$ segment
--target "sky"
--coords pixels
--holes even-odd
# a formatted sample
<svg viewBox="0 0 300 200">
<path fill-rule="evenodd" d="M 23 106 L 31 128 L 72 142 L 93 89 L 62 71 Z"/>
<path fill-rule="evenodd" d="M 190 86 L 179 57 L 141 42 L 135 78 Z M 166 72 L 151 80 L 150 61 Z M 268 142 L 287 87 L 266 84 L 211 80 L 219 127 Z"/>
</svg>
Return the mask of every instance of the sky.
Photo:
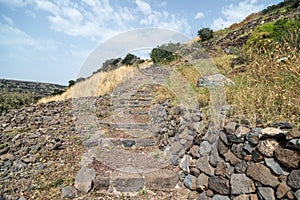
<svg viewBox="0 0 300 200">
<path fill-rule="evenodd" d="M 157 28 L 169 30 L 183 35 L 187 38 L 193 38 L 197 36 L 197 31 L 202 28 L 208 27 L 214 30 L 222 29 L 242 20 L 251 13 L 260 11 L 268 6 L 281 2 L 281 0 L 196 0 L 83 0 L 0 0 L 0 78 L 54 83 L 67 85 L 69 80 L 74 80 L 79 77 L 79 73 L 87 59 L 98 47 L 125 33 L 139 29 L 148 28 Z"/>
</svg>

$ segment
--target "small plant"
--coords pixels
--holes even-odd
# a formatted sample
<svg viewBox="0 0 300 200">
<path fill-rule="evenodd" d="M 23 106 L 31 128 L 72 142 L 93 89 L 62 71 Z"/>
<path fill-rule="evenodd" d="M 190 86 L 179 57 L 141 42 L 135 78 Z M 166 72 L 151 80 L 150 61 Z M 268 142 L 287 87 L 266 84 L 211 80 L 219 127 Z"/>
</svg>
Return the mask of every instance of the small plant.
<svg viewBox="0 0 300 200">
<path fill-rule="evenodd" d="M 146 187 L 142 187 L 144 188 L 138 193 L 141 195 L 145 196 L 146 200 L 148 200 L 149 199 L 148 194 L 147 188 Z"/>
</svg>

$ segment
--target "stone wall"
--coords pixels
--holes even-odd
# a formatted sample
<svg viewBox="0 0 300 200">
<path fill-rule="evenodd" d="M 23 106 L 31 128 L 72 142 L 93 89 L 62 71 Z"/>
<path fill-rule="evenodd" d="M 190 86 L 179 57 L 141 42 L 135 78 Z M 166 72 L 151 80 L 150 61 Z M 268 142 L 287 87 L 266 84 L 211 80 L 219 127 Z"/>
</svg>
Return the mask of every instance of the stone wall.
<svg viewBox="0 0 300 200">
<path fill-rule="evenodd" d="M 235 199 L 239 200 L 244 199 L 300 199 L 300 170 L 299 166 L 300 156 L 300 131 L 294 128 L 288 123 L 274 123 L 266 128 L 248 126 L 239 124 L 232 120 L 225 123 L 220 130 L 213 130 L 209 128 L 207 132 L 203 133 L 205 129 L 201 130 L 202 116 L 200 110 L 187 110 L 179 106 L 175 107 L 171 107 L 170 103 L 164 102 L 156 106 L 152 111 L 152 115 L 155 129 L 154 132 L 157 138 L 160 148 L 171 155 L 171 164 L 180 168 L 179 181 L 178 185 L 190 189 L 189 199 Z"/>
</svg>

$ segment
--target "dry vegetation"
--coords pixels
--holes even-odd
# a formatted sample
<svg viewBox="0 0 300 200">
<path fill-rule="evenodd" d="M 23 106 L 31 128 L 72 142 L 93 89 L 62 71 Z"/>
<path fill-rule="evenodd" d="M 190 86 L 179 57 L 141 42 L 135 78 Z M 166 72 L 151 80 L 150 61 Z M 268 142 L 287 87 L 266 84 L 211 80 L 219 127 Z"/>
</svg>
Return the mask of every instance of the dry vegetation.
<svg viewBox="0 0 300 200">
<path fill-rule="evenodd" d="M 44 98 L 39 101 L 39 102 L 43 103 L 51 101 L 59 101 L 64 100 L 70 98 L 74 98 L 94 96 L 98 96 L 111 93 L 118 83 L 125 79 L 129 79 L 134 75 L 135 69 L 134 67 L 128 66 L 124 66 L 115 70 L 106 72 L 100 72 L 95 74 L 84 81 L 76 83 L 76 84 L 72 86 L 64 93 L 60 95 L 49 97 Z"/>
</svg>

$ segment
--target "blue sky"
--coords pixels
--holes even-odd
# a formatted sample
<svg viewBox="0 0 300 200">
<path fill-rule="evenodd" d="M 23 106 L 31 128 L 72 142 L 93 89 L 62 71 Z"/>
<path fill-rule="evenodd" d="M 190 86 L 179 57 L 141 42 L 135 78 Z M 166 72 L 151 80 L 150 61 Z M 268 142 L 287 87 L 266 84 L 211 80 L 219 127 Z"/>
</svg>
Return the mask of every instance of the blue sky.
<svg viewBox="0 0 300 200">
<path fill-rule="evenodd" d="M 111 38 L 121 33 L 139 28 L 147 28 L 151 27 L 167 29 L 178 32 L 189 38 L 195 37 L 199 28 L 209 27 L 215 30 L 226 27 L 245 18 L 250 13 L 259 11 L 270 5 L 278 3 L 282 0 L 215 0 L 211 1 L 198 0 L 87 0 L 0 0 L 0 78 L 38 81 L 62 84 L 67 84 L 69 80 L 78 78 L 78 74 L 87 57 L 100 45 Z"/>
</svg>

